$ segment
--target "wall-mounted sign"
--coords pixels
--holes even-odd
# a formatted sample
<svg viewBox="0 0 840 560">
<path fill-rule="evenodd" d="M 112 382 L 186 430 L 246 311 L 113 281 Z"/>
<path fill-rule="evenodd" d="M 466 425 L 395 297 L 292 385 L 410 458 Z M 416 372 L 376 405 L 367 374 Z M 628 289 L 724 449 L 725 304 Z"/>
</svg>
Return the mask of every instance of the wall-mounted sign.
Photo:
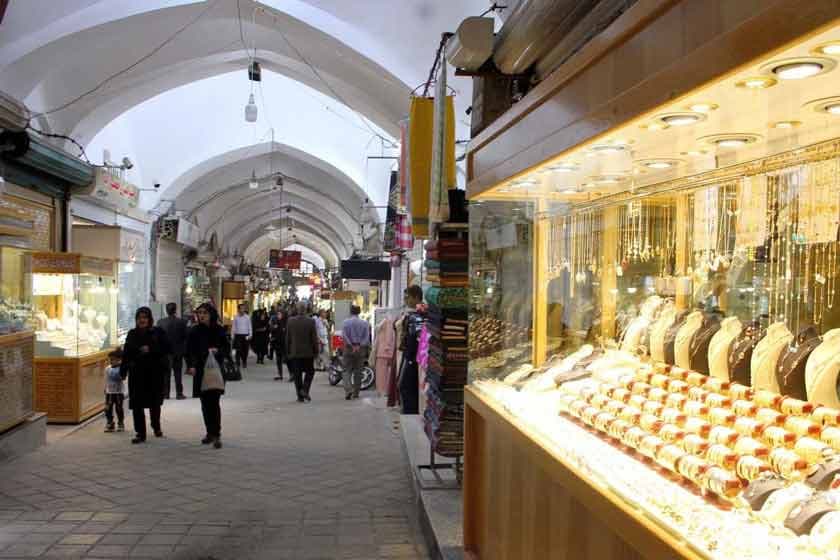
<svg viewBox="0 0 840 560">
<path fill-rule="evenodd" d="M 125 180 L 120 174 L 120 170 L 105 168 L 96 168 L 93 183 L 76 191 L 76 194 L 91 196 L 104 205 L 118 209 L 123 208 L 136 208 L 139 203 L 139 188 Z"/>
<path fill-rule="evenodd" d="M 176 241 L 185 246 L 195 249 L 199 249 L 200 237 L 200 231 L 199 227 L 180 217 L 177 224 L 177 234 Z"/>
<path fill-rule="evenodd" d="M 279 269 L 297 270 L 300 268 L 301 260 L 301 251 L 292 251 L 270 250 L 269 253 L 269 267 Z"/>
</svg>

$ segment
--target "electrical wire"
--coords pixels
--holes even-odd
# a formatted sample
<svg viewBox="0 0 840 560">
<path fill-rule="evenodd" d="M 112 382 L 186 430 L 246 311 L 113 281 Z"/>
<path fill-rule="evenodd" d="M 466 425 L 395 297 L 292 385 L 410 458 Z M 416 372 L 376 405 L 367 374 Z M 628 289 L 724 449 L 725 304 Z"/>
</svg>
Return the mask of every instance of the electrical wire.
<svg viewBox="0 0 840 560">
<path fill-rule="evenodd" d="M 83 146 L 73 138 L 65 135 L 50 133 L 35 128 L 28 124 L 27 124 L 26 128 L 42 136 L 51 138 L 62 139 L 70 142 L 78 148 L 80 152 L 80 157 L 84 159 L 84 161 L 90 165 L 94 165 L 88 157 Z M 96 167 L 102 167 L 101 165 Z"/>
<path fill-rule="evenodd" d="M 481 13 L 478 17 L 483 17 L 492 12 L 500 11 L 505 9 L 509 6 L 499 4 L 494 2 L 488 9 Z"/>
<path fill-rule="evenodd" d="M 156 54 L 168 45 L 190 27 L 196 23 L 206 14 L 218 4 L 221 0 L 215 0 L 203 10 L 195 17 L 182 26 L 164 41 L 151 51 L 127 67 L 109 76 L 100 82 L 94 87 L 88 90 L 67 102 L 55 108 L 37 113 L 31 114 L 29 121 L 35 118 L 59 112 L 64 110 L 80 101 L 86 97 L 96 92 L 113 80 L 125 74 L 138 66 Z M 69 140 L 73 139 L 65 138 Z"/>
</svg>

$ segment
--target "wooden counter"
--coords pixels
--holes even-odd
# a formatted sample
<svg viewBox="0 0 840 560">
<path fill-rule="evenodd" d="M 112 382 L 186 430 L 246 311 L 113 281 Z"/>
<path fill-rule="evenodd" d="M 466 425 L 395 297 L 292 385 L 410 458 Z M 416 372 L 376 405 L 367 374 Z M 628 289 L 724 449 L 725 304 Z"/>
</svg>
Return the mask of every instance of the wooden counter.
<svg viewBox="0 0 840 560">
<path fill-rule="evenodd" d="M 49 423 L 79 423 L 104 410 L 104 372 L 108 364 L 109 349 L 79 358 L 34 358 L 35 384 L 35 409 L 47 413 Z"/>
<path fill-rule="evenodd" d="M 33 369 L 34 335 L 31 331 L 0 336 L 0 432 L 4 432 L 19 424 L 34 411 L 33 402 Z"/>
<path fill-rule="evenodd" d="M 544 438 L 524 427 L 511 415 L 468 386 L 465 390 L 465 464 L 463 493 L 464 507 L 464 548 L 470 558 L 477 560 L 530 560 L 559 559 L 592 560 L 685 559 L 697 560 L 705 558 L 660 526 L 636 512 L 632 506 L 603 488 L 593 486 L 590 480 L 574 466 L 564 461 L 544 443 Z"/>
</svg>

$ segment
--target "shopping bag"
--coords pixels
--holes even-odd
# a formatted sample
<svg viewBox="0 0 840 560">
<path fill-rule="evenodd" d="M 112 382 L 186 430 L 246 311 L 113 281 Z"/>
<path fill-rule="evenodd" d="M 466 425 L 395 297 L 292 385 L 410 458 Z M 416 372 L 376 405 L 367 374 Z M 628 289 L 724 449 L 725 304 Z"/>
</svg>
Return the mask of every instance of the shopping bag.
<svg viewBox="0 0 840 560">
<path fill-rule="evenodd" d="M 231 356 L 227 355 L 222 359 L 222 373 L 223 377 L 226 382 L 235 382 L 242 381 L 242 375 L 238 364 L 233 360 Z"/>
<path fill-rule="evenodd" d="M 202 378 L 201 389 L 202 392 L 213 390 L 225 390 L 225 382 L 217 361 L 214 355 L 210 353 L 205 363 L 205 366 Z"/>
</svg>

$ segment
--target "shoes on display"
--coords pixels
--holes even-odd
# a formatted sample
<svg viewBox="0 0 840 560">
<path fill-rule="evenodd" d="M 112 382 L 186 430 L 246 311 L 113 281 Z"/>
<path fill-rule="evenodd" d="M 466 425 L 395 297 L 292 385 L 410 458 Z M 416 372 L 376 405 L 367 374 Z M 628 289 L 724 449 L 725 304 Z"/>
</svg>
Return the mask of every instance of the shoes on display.
<svg viewBox="0 0 840 560">
<path fill-rule="evenodd" d="M 131 441 L 132 444 L 138 444 L 143 443 L 147 440 L 146 439 L 145 437 L 135 436 Z"/>
<path fill-rule="evenodd" d="M 113 423 L 107 423 L 104 432 L 106 433 L 110 433 L 115 431 L 115 428 Z"/>
</svg>

